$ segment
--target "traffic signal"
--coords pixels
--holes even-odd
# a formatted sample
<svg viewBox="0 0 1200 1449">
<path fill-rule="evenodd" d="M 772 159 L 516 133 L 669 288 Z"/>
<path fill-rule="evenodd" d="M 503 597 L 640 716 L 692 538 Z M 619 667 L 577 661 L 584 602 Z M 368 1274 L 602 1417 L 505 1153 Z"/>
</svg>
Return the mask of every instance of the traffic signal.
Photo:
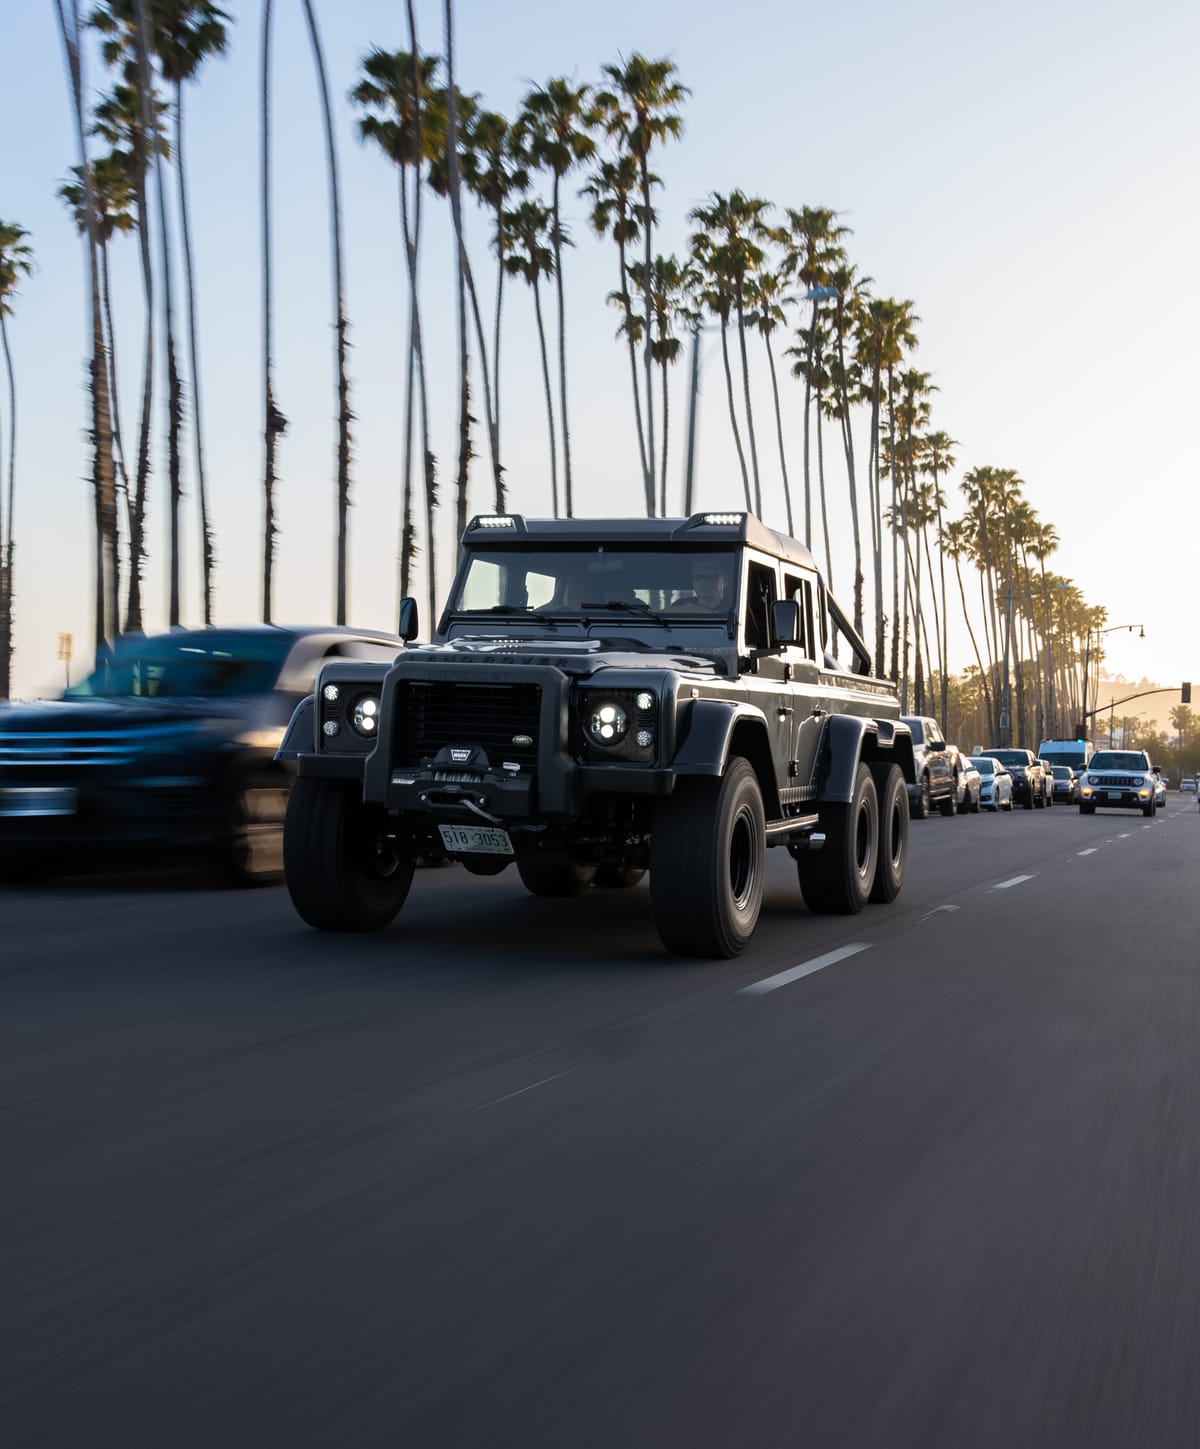
<svg viewBox="0 0 1200 1449">
<path fill-rule="evenodd" d="M 1075 736 L 1077 740 L 1083 741 L 1086 737 L 1086 722 L 1081 721 L 1076 724 Z"/>
<path fill-rule="evenodd" d="M 1182 683 L 1181 692 L 1181 702 L 1186 705 L 1191 703 L 1191 684 L 1188 680 Z"/>
</svg>

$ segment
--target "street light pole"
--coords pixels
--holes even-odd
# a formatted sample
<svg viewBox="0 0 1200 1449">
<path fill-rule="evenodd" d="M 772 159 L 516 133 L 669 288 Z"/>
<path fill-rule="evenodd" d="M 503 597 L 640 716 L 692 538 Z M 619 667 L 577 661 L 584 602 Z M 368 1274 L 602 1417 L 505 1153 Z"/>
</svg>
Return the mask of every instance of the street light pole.
<svg viewBox="0 0 1200 1449">
<path fill-rule="evenodd" d="M 1144 625 L 1139 623 L 1113 626 L 1104 629 L 1089 627 L 1086 635 L 1081 715 L 1081 720 L 1086 735 L 1088 718 L 1100 711 L 1098 707 L 1089 712 L 1087 707 L 1089 668 L 1092 634 L 1096 636 L 1098 653 L 1100 637 L 1108 633 L 1123 630 L 1130 632 L 1137 628 L 1139 638 L 1144 639 Z M 1111 748 L 1112 722 L 1110 718 L 1110 746 Z M 1099 682 L 1097 678 L 1096 694 L 1099 694 Z"/>
</svg>

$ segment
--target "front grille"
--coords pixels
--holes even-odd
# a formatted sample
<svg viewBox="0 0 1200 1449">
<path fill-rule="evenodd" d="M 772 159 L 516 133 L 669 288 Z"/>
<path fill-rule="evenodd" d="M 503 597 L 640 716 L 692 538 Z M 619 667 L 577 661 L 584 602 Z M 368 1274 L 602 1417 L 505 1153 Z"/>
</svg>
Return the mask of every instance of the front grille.
<svg viewBox="0 0 1200 1449">
<path fill-rule="evenodd" d="M 1138 788 L 1144 785 L 1146 780 L 1141 776 L 1111 776 L 1105 775 L 1096 777 L 1098 783 L 1094 788 Z"/>
<path fill-rule="evenodd" d="M 131 763 L 137 756 L 142 740 L 140 732 L 113 731 L 89 733 L 63 733 L 37 732 L 0 734 L 0 766 L 25 767 L 124 765 Z"/>
<path fill-rule="evenodd" d="M 413 767 L 435 756 L 442 747 L 482 747 L 493 765 L 514 762 L 533 774 L 537 763 L 541 699 L 541 685 L 529 683 L 493 684 L 410 680 L 401 682 L 397 695 L 394 764 Z M 515 742 L 523 736 L 529 743 Z"/>
</svg>

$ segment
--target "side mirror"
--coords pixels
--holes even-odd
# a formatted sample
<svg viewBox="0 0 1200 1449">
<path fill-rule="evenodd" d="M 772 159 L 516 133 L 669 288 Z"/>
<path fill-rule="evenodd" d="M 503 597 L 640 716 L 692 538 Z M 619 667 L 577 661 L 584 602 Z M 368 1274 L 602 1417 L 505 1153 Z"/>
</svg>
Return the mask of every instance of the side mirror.
<svg viewBox="0 0 1200 1449">
<path fill-rule="evenodd" d="M 800 608 L 798 602 L 791 600 L 782 600 L 771 603 L 770 622 L 770 647 L 782 647 L 799 644 L 800 638 Z"/>
<path fill-rule="evenodd" d="M 414 598 L 406 596 L 400 600 L 399 608 L 397 632 L 406 642 L 411 641 L 417 637 L 419 627 L 417 602 Z"/>
</svg>

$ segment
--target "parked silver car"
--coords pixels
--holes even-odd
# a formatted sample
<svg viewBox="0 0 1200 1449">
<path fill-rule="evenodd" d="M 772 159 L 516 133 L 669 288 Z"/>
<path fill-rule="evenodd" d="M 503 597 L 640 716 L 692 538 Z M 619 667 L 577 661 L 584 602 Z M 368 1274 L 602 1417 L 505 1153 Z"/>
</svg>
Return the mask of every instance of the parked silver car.
<svg viewBox="0 0 1200 1449">
<path fill-rule="evenodd" d="M 1013 807 L 1013 782 L 1012 775 L 1004 764 L 990 756 L 972 756 L 972 762 L 980 778 L 980 808 L 996 812 L 1000 810 L 1011 811 Z"/>
</svg>

